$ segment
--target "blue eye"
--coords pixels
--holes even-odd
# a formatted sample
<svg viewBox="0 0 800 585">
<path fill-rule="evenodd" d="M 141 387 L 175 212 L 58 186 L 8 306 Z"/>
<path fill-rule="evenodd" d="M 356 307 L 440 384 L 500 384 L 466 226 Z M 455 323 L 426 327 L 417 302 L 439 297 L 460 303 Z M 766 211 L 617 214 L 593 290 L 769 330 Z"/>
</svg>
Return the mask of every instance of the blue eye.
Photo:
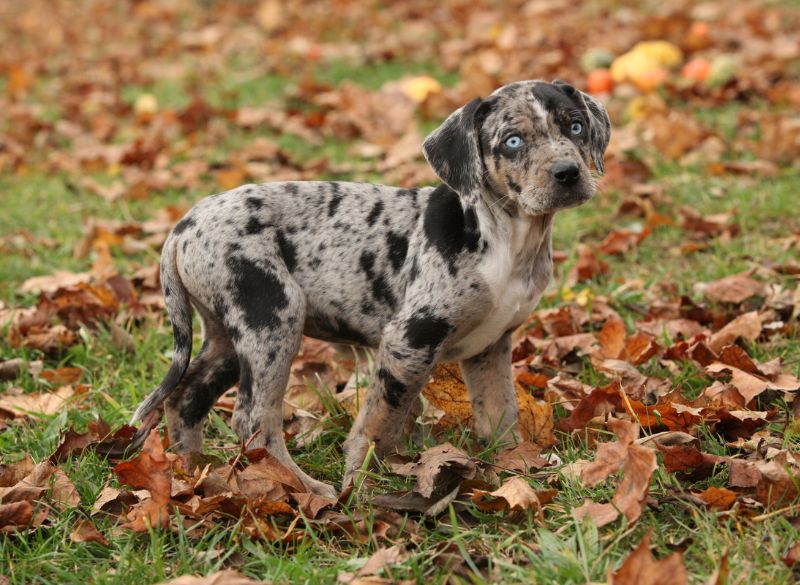
<svg viewBox="0 0 800 585">
<path fill-rule="evenodd" d="M 581 134 L 583 130 L 583 127 L 582 123 L 576 121 L 571 123 L 571 134 L 576 136 Z"/>
<path fill-rule="evenodd" d="M 523 146 L 523 142 L 522 138 L 518 135 L 513 135 L 505 140 L 504 145 L 508 148 L 512 150 L 518 150 Z"/>
</svg>

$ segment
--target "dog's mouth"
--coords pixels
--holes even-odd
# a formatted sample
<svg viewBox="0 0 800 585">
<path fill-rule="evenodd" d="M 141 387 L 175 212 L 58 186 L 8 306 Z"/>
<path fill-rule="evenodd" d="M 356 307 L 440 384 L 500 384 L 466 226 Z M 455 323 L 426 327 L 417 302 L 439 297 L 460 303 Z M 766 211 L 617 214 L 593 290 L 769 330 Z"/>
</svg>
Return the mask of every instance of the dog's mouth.
<svg viewBox="0 0 800 585">
<path fill-rule="evenodd" d="M 528 192 L 523 191 L 520 201 L 520 205 L 525 213 L 529 215 L 538 215 L 549 214 L 554 212 L 579 206 L 593 198 L 596 191 L 595 187 L 582 182 L 569 188 L 549 185 L 547 189 L 533 188 Z"/>
</svg>

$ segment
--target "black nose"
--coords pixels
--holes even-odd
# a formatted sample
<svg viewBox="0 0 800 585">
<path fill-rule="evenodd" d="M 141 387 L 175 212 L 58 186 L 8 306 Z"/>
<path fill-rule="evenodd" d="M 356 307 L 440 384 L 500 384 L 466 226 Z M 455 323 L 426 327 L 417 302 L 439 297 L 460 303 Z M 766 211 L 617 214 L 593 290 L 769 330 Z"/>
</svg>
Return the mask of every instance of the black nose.
<svg viewBox="0 0 800 585">
<path fill-rule="evenodd" d="M 578 180 L 580 176 L 580 170 L 577 164 L 571 161 L 559 161 L 554 163 L 550 170 L 550 173 L 554 180 L 561 185 L 568 186 L 575 184 Z"/>
</svg>

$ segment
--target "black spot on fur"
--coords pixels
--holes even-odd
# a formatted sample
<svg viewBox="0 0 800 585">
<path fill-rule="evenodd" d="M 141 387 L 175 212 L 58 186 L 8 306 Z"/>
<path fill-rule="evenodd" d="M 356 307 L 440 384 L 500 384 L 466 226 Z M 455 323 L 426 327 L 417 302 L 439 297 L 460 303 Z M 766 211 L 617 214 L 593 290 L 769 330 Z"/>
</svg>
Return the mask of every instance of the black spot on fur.
<svg viewBox="0 0 800 585">
<path fill-rule="evenodd" d="M 388 248 L 388 255 L 392 268 L 396 272 L 400 269 L 405 261 L 408 249 L 408 239 L 406 236 L 390 231 L 386 237 Z"/>
<path fill-rule="evenodd" d="M 445 185 L 440 185 L 431 195 L 425 213 L 423 223 L 424 232 L 428 240 L 447 262 L 451 275 L 456 275 L 455 257 L 465 248 L 470 251 L 476 251 L 480 236 L 476 214 L 474 208 L 468 207 L 466 211 L 462 209 L 461 201 L 457 193 Z"/>
<path fill-rule="evenodd" d="M 384 389 L 384 398 L 389 405 L 394 408 L 398 408 L 402 405 L 402 400 L 407 391 L 407 387 L 392 375 L 389 371 L 384 368 L 379 368 L 378 377 Z"/>
<path fill-rule="evenodd" d="M 165 297 L 169 297 L 171 294 L 171 290 L 169 286 L 170 285 L 165 285 L 163 291 L 163 293 Z"/>
<path fill-rule="evenodd" d="M 264 202 L 262 199 L 254 197 L 248 197 L 245 201 L 246 205 L 251 212 L 255 212 L 260 210 L 264 207 Z"/>
<path fill-rule="evenodd" d="M 173 234 L 177 235 L 181 234 L 188 229 L 197 224 L 194 218 L 188 215 L 178 222 L 173 229 Z"/>
<path fill-rule="evenodd" d="M 395 309 L 397 302 L 392 292 L 383 275 L 378 275 L 372 282 L 372 287 L 373 295 L 376 301 L 385 303 L 390 309 Z"/>
<path fill-rule="evenodd" d="M 281 230 L 277 230 L 277 242 L 282 256 L 289 272 L 294 272 L 297 262 L 297 251 L 295 245 L 290 240 L 286 238 Z"/>
<path fill-rule="evenodd" d="M 277 313 L 288 305 L 288 300 L 283 284 L 272 271 L 265 270 L 250 260 L 237 256 L 230 256 L 226 263 L 232 275 L 231 292 L 236 303 L 243 310 L 245 322 L 250 329 L 258 330 L 264 327 L 273 329 L 279 326 L 281 322 Z"/>
<path fill-rule="evenodd" d="M 299 192 L 299 188 L 297 184 L 295 183 L 287 183 L 286 186 L 286 191 L 291 195 L 297 195 Z"/>
<path fill-rule="evenodd" d="M 359 259 L 359 264 L 362 270 L 366 275 L 368 280 L 373 280 L 375 275 L 374 274 L 375 256 L 373 253 L 365 251 L 361 255 Z"/>
<path fill-rule="evenodd" d="M 340 191 L 340 187 L 339 183 L 335 182 L 329 182 L 333 195 L 329 202 L 328 207 L 328 216 L 332 217 L 335 215 L 339 205 L 343 197 Z"/>
<path fill-rule="evenodd" d="M 251 235 L 260 234 L 268 225 L 259 221 L 256 217 L 252 216 L 249 219 L 245 229 L 246 234 Z"/>
<path fill-rule="evenodd" d="M 519 194 L 522 190 L 521 186 L 512 180 L 511 179 L 507 179 L 507 184 L 509 188 Z"/>
<path fill-rule="evenodd" d="M 415 349 L 422 349 L 435 350 L 444 340 L 450 332 L 452 328 L 450 324 L 446 319 L 434 315 L 428 307 L 417 311 L 414 314 L 406 323 L 406 338 L 410 346 Z"/>
<path fill-rule="evenodd" d="M 372 227 L 380 216 L 383 210 L 384 206 L 383 202 L 379 200 L 374 205 L 367 217 L 367 222 L 368 226 Z"/>
<path fill-rule="evenodd" d="M 183 405 L 180 411 L 180 417 L 186 426 L 193 427 L 202 421 L 211 409 L 220 395 L 236 383 L 239 378 L 239 362 L 235 355 L 227 356 L 222 363 L 213 362 L 213 368 L 206 368 L 191 369 L 184 378 L 182 382 L 185 386 Z M 211 372 L 211 378 L 205 379 L 207 372 Z"/>
</svg>

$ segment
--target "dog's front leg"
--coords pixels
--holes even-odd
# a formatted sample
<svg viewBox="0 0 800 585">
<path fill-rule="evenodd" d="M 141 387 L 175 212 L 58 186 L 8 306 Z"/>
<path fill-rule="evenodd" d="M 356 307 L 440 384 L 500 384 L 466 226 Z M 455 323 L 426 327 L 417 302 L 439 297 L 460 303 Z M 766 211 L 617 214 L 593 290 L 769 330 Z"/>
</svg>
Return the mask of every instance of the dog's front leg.
<svg viewBox="0 0 800 585">
<path fill-rule="evenodd" d="M 468 391 L 473 410 L 474 426 L 478 436 L 487 441 L 496 438 L 504 442 L 515 442 L 519 441 L 518 428 L 519 414 L 511 368 L 511 332 L 507 332 L 495 343 L 476 356 L 462 361 L 460 365 Z"/>
<path fill-rule="evenodd" d="M 380 456 L 390 453 L 404 433 L 406 420 L 412 407 L 430 376 L 438 353 L 438 347 L 410 347 L 403 337 L 385 335 L 378 353 L 377 365 L 365 401 L 361 406 L 344 446 L 346 461 L 343 488 L 348 486 L 363 463 L 371 443 L 375 443 L 375 453 Z"/>
</svg>

